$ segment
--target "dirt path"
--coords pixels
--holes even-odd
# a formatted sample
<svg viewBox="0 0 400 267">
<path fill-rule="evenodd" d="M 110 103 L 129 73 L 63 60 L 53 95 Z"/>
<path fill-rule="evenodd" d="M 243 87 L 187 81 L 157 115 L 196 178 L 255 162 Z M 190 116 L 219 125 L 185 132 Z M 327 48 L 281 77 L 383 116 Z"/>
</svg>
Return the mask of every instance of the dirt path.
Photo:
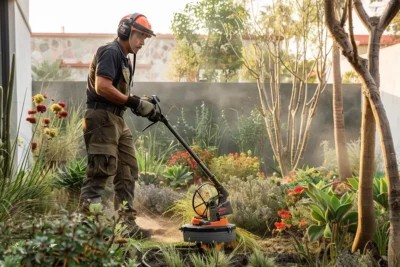
<svg viewBox="0 0 400 267">
<path fill-rule="evenodd" d="M 179 229 L 181 225 L 181 221 L 178 219 L 173 219 L 175 218 L 170 219 L 163 217 L 151 217 L 145 214 L 140 214 L 136 220 L 137 224 L 143 228 L 149 229 L 153 229 L 153 234 L 151 238 L 152 241 L 169 243 L 178 242 L 183 242 L 183 238 L 182 233 Z"/>
</svg>

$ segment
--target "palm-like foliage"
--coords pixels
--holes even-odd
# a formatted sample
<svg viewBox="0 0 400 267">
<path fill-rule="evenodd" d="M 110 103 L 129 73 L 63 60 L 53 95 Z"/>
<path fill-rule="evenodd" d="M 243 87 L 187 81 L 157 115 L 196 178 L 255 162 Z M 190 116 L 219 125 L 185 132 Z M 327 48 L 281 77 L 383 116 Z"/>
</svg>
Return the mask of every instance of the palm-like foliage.
<svg viewBox="0 0 400 267">
<path fill-rule="evenodd" d="M 34 64 L 32 67 L 32 79 L 35 81 L 64 81 L 71 80 L 72 76 L 72 70 L 69 68 L 61 68 L 60 66 L 60 62 L 59 60 L 53 61 L 44 60 L 42 62 L 35 66 Z"/>
</svg>

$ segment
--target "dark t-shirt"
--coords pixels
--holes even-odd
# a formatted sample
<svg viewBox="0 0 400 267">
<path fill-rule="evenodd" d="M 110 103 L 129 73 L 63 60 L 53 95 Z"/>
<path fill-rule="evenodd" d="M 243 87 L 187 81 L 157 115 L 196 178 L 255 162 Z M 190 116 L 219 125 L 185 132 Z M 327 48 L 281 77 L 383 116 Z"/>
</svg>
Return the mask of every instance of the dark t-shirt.
<svg viewBox="0 0 400 267">
<path fill-rule="evenodd" d="M 113 86 L 117 88 L 117 86 L 121 79 L 124 79 L 122 71 L 123 68 L 129 68 L 131 76 L 130 75 L 130 80 L 125 82 L 130 84 L 132 77 L 132 70 L 128 59 L 123 52 L 122 48 L 118 42 L 115 39 L 114 41 L 98 48 L 97 52 L 94 54 L 89 70 L 88 78 L 87 83 L 87 99 L 86 103 L 99 102 L 107 103 L 115 105 L 101 96 L 96 93 L 95 88 L 95 80 L 96 76 L 101 76 L 112 80 Z M 117 105 L 121 108 L 124 108 L 124 105 Z"/>
</svg>

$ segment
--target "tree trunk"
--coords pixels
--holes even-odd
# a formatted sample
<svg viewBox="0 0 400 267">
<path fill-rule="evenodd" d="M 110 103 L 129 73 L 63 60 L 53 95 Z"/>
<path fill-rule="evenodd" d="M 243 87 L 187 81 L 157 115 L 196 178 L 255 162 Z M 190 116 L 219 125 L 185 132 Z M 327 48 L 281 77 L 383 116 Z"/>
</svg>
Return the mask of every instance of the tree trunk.
<svg viewBox="0 0 400 267">
<path fill-rule="evenodd" d="M 390 231 L 388 249 L 388 262 L 390 267 L 398 266 L 400 262 L 400 183 L 397 162 L 390 125 L 379 93 L 379 57 L 380 39 L 382 34 L 390 22 L 400 9 L 400 0 L 390 0 L 386 8 L 380 17 L 369 17 L 360 0 L 355 0 L 353 3 L 357 13 L 370 33 L 368 61 L 358 56 L 355 39 L 352 31 L 353 29 L 351 14 L 351 6 L 352 2 L 348 1 L 350 39 L 343 28 L 333 15 L 334 7 L 332 1 L 325 0 L 325 12 L 326 24 L 331 32 L 334 39 L 340 45 L 343 55 L 345 55 L 349 62 L 362 79 L 363 89 L 365 95 L 363 125 L 363 147 L 362 160 L 366 160 L 361 164 L 361 170 L 365 166 L 364 172 L 372 168 L 373 164 L 366 166 L 366 161 L 371 160 L 368 155 L 369 151 L 367 146 L 375 146 L 368 138 L 375 135 L 375 130 L 371 131 L 371 113 L 373 114 L 379 133 L 384 160 L 386 177 L 388 184 L 389 211 Z M 363 215 L 362 212 L 359 216 L 359 228 L 353 250 L 356 247 L 363 249 L 361 242 L 366 239 L 360 234 L 369 234 L 373 235 L 375 231 L 370 231 L 371 227 L 362 229 L 363 220 L 370 219 L 374 216 Z M 360 202 L 364 205 L 363 199 L 368 202 L 366 194 L 374 181 L 366 179 L 366 174 L 360 175 L 364 179 L 360 183 L 359 194 L 364 193 L 364 196 L 359 196 Z M 372 205 L 366 209 L 373 209 Z"/>
<path fill-rule="evenodd" d="M 376 227 L 375 220 L 373 196 L 374 161 L 375 155 L 375 145 L 376 125 L 372 110 L 367 97 L 363 97 L 363 109 L 361 137 L 360 166 L 358 196 L 358 225 L 356 234 L 351 251 L 355 252 L 359 249 L 360 251 L 364 251 L 365 245 L 369 242 L 374 240 L 375 229 Z"/>
<path fill-rule="evenodd" d="M 343 110 L 342 83 L 341 79 L 340 59 L 340 55 L 339 48 L 335 43 L 332 48 L 333 79 L 333 107 L 334 129 L 335 142 L 336 154 L 338 164 L 339 176 L 340 181 L 345 181 L 346 178 L 352 177 L 352 174 L 349 159 L 347 148 Z"/>
<path fill-rule="evenodd" d="M 374 170 L 376 135 L 376 122 L 368 98 L 364 95 L 362 126 L 361 138 L 360 171 L 360 178 L 358 191 L 359 197 L 358 199 L 359 211 L 358 217 L 359 221 L 357 232 L 353 243 L 352 250 L 354 252 L 358 250 L 363 251 L 367 243 L 374 241 L 374 234 L 376 230 L 373 196 L 373 188 Z M 376 31 L 376 25 L 374 25 L 370 34 L 368 50 L 368 63 L 369 71 L 379 91 L 380 80 L 379 73 L 379 56 L 381 33 Z"/>
</svg>

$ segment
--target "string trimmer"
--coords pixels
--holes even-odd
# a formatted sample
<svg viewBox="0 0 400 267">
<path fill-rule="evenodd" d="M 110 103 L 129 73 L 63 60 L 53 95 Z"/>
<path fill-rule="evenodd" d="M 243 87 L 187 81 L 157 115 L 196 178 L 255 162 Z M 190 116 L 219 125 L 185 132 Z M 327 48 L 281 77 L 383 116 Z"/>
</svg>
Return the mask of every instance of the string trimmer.
<svg viewBox="0 0 400 267">
<path fill-rule="evenodd" d="M 181 144 L 189 153 L 208 177 L 211 183 L 204 183 L 199 186 L 194 193 L 192 200 L 192 206 L 197 215 L 191 219 L 191 223 L 183 224 L 180 229 L 183 233 L 184 242 L 193 242 L 199 244 L 215 244 L 228 242 L 232 242 L 236 240 L 236 225 L 228 223 L 227 215 L 232 214 L 233 210 L 231 204 L 228 200 L 229 195 L 227 191 L 189 146 L 171 125 L 162 113 L 160 105 L 160 101 L 158 97 L 154 95 L 149 99 L 155 106 L 155 113 L 148 119 L 153 122 L 143 130 L 145 130 L 159 121 L 165 124 L 166 126 Z"/>
</svg>

